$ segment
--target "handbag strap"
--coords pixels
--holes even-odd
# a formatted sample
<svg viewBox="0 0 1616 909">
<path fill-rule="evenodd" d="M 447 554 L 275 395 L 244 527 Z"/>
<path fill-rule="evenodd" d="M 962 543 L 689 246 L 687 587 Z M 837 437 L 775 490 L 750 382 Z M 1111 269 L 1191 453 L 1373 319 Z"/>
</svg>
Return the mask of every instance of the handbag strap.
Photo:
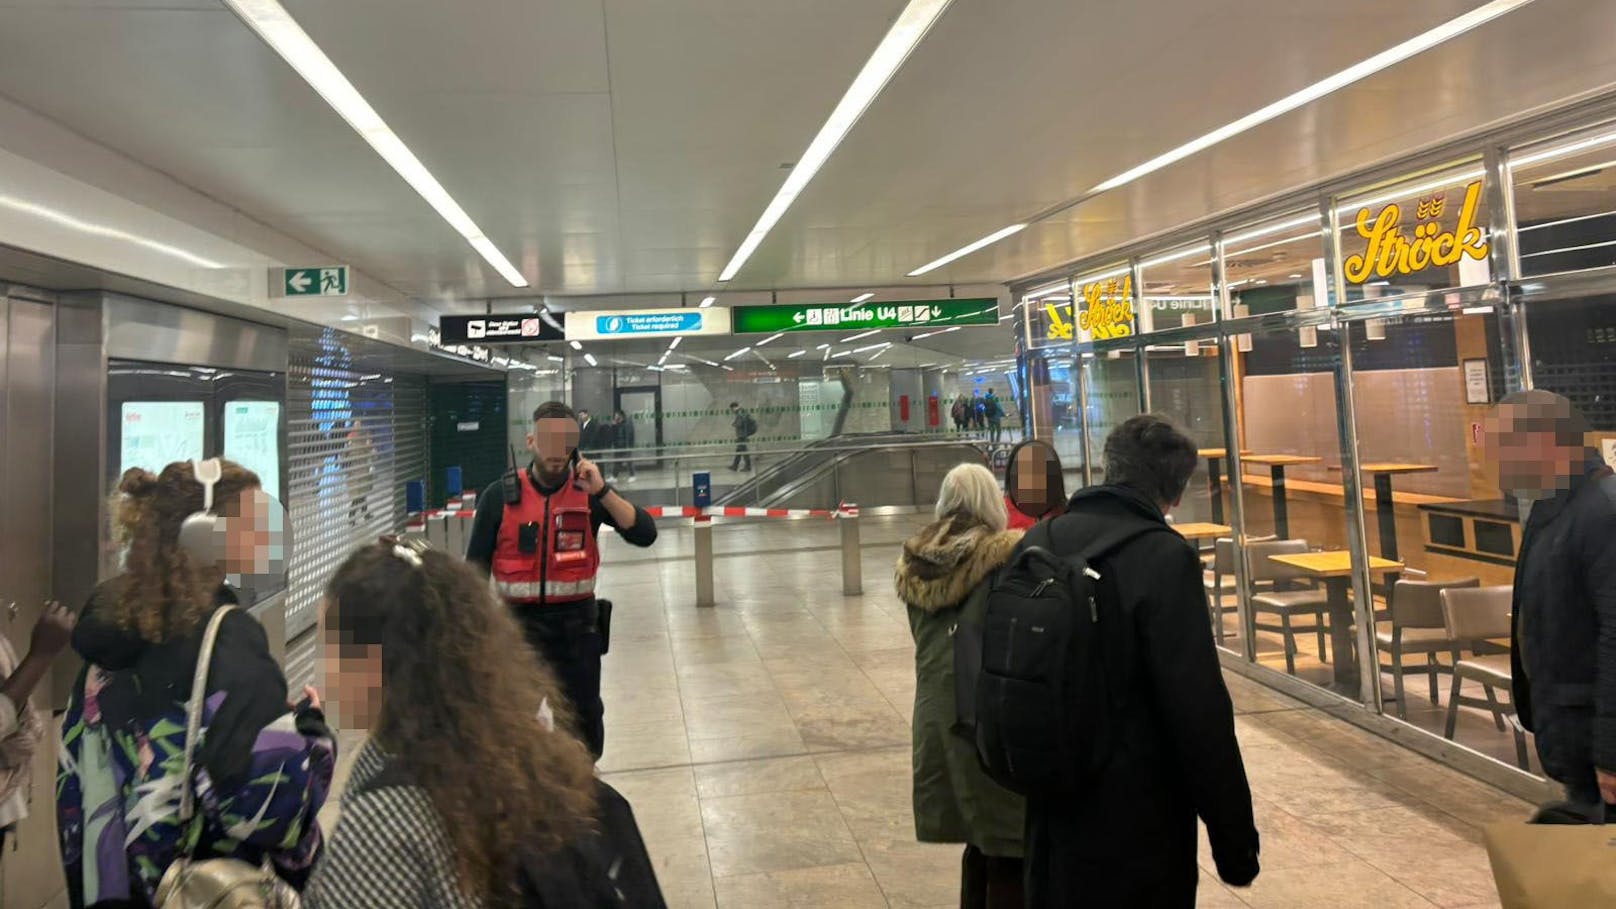
<svg viewBox="0 0 1616 909">
<path fill-rule="evenodd" d="M 216 609 L 210 617 L 203 636 L 193 677 L 190 700 L 188 704 L 186 728 L 183 752 L 183 766 L 184 782 L 182 787 L 179 819 L 182 825 L 190 822 L 195 812 L 195 797 L 192 776 L 194 753 L 200 733 L 203 709 L 207 692 L 207 685 L 213 651 L 219 629 L 226 614 L 237 607 L 227 604 Z"/>
</svg>

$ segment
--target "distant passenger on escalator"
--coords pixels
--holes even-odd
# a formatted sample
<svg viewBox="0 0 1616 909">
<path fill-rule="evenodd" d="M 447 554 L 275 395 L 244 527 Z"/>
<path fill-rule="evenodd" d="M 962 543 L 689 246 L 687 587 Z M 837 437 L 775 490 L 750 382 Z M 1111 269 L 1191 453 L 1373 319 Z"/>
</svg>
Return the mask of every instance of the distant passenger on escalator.
<svg viewBox="0 0 1616 909">
<path fill-rule="evenodd" d="M 1033 440 L 1020 443 L 1011 450 L 1005 469 L 1006 502 L 1009 515 L 1009 525 L 1012 529 L 1029 530 L 1043 519 L 1063 512 L 1067 501 L 1062 467 L 1058 454 L 1047 442 Z"/>
<path fill-rule="evenodd" d="M 979 622 L 986 603 L 989 579 L 1005 564 L 1021 537 L 1020 531 L 1006 531 L 1006 514 L 995 476 L 980 464 L 963 464 L 949 471 L 942 483 L 932 522 L 904 543 L 895 570 L 895 588 L 906 607 L 915 644 L 916 688 L 912 727 L 913 805 L 917 840 L 932 843 L 963 843 L 961 909 L 1020 909 L 1024 904 L 1022 880 L 1024 805 L 1021 797 L 995 783 L 981 770 L 973 743 L 956 731 L 955 629 L 964 621 Z"/>
<path fill-rule="evenodd" d="M 1540 389 L 1505 396 L 1488 437 L 1489 453 L 1498 465 L 1502 488 L 1532 503 L 1524 522 L 1513 588 L 1512 678 L 1515 703 L 1522 726 L 1535 734 L 1536 747 L 1546 775 L 1565 786 L 1567 801 L 1543 807 L 1537 822 L 1616 822 L 1616 476 L 1586 444 L 1587 421 L 1569 399 Z"/>
<path fill-rule="evenodd" d="M 533 460 L 526 469 L 508 471 L 499 483 L 484 490 L 478 500 L 466 555 L 467 560 L 490 574 L 499 593 L 513 608 L 531 646 L 551 664 L 578 718 L 580 733 L 598 760 L 604 747 L 603 707 L 600 697 L 601 657 L 609 643 L 610 605 L 595 596 L 600 557 L 598 538 L 602 524 L 616 529 L 625 543 L 648 548 L 657 538 L 655 522 L 647 512 L 629 502 L 607 484 L 597 465 L 578 454 L 579 424 L 570 407 L 560 402 L 548 402 L 535 409 L 533 432 L 526 438 Z"/>
</svg>

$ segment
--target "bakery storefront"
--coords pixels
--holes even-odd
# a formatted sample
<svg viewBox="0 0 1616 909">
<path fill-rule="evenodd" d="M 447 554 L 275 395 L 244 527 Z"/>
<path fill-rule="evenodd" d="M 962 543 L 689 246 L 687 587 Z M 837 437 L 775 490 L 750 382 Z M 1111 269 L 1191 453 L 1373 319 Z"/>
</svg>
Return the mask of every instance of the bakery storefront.
<svg viewBox="0 0 1616 909">
<path fill-rule="evenodd" d="M 1203 550 L 1211 629 L 1229 664 L 1524 794 L 1541 773 L 1532 743 L 1515 721 L 1509 671 L 1510 591 L 1524 508 L 1503 491 L 1484 452 L 1483 426 L 1499 397 L 1522 388 L 1548 388 L 1575 401 L 1594 429 L 1587 442 L 1616 465 L 1616 105 L 1533 122 L 1332 183 L 1247 213 L 1199 224 L 1168 238 L 1085 262 L 1016 288 L 1036 434 L 1054 442 L 1068 467 L 1099 483 L 1105 434 L 1132 414 L 1153 410 L 1174 417 L 1201 445 L 1201 463 L 1174 521 Z"/>
</svg>

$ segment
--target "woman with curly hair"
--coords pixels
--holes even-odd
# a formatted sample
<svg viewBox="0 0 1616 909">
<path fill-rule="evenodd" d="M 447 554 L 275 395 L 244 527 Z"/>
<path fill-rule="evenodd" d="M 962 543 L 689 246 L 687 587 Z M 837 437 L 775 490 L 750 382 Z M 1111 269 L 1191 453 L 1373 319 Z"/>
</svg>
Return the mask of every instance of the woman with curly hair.
<svg viewBox="0 0 1616 909">
<path fill-rule="evenodd" d="M 523 636 L 508 608 L 495 598 L 486 581 L 461 560 L 410 542 L 386 538 L 351 555 L 328 584 L 324 603 L 327 677 L 335 710 L 346 725 L 371 731 L 356 755 L 336 831 L 304 897 L 304 909 L 378 909 L 617 905 L 609 890 L 590 892 L 590 875 L 580 870 L 574 846 L 593 836 L 597 786 L 590 753 L 576 736 L 572 717 L 553 675 L 536 656 L 519 657 Z"/>
<path fill-rule="evenodd" d="M 116 536 L 127 548 L 124 570 L 95 589 L 72 634 L 73 647 L 86 663 L 75 682 L 63 724 L 57 788 L 58 823 L 71 905 L 149 906 L 166 871 L 180 857 L 237 858 L 256 864 L 267 861 L 294 887 L 304 881 L 322 843 L 317 818 L 330 785 L 336 748 L 312 688 L 301 710 L 288 706 L 286 681 L 269 648 L 264 628 L 237 603 L 224 577 L 261 571 L 281 514 L 279 504 L 262 492 L 258 476 L 230 461 L 203 462 L 220 473 L 212 487 L 217 553 L 205 556 L 181 542 L 181 529 L 189 516 L 208 509 L 194 462 L 171 463 L 158 475 L 137 468 L 124 473 L 113 506 Z M 218 609 L 230 610 L 220 620 L 202 711 L 202 734 L 190 780 L 185 779 L 183 755 L 188 702 L 205 628 Z M 181 796 L 190 786 L 199 809 L 189 825 L 179 821 Z"/>
</svg>

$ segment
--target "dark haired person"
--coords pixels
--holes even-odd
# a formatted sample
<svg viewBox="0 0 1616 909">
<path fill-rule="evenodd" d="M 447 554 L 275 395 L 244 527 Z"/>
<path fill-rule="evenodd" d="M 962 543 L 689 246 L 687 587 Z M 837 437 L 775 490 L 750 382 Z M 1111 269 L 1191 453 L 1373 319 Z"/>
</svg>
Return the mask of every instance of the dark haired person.
<svg viewBox="0 0 1616 909">
<path fill-rule="evenodd" d="M 1105 667 L 1120 706 L 1111 720 L 1119 736 L 1110 761 L 1091 790 L 1071 799 L 1028 799 L 1027 906 L 1105 906 L 1194 907 L 1198 880 L 1197 817 L 1206 824 L 1218 875 L 1231 886 L 1248 886 L 1258 874 L 1258 840 L 1250 793 L 1236 736 L 1232 704 L 1223 680 L 1208 623 L 1201 564 L 1193 548 L 1166 525 L 1165 514 L 1179 502 L 1198 460 L 1196 444 L 1164 417 L 1141 414 L 1114 429 L 1104 445 L 1105 484 L 1080 491 L 1051 526 L 1056 552 L 1069 558 L 1102 538 L 1160 526 L 1123 544 L 1096 566 L 1116 595 L 1132 642 Z"/>
<path fill-rule="evenodd" d="M 389 539 L 355 551 L 331 578 L 323 601 L 327 675 L 332 704 L 347 725 L 371 731 L 353 762 L 338 826 L 302 900 L 307 909 L 486 909 L 535 905 L 521 887 L 527 862 L 554 855 L 586 836 L 595 807 L 595 781 L 587 748 L 570 733 L 572 720 L 553 675 L 538 659 L 510 659 L 518 625 L 473 568 L 445 554 Z M 577 899 L 564 875 L 550 884 L 542 905 L 599 905 Z"/>
<path fill-rule="evenodd" d="M 624 411 L 620 409 L 615 411 L 610 425 L 613 432 L 611 447 L 617 450 L 618 456 L 613 462 L 612 473 L 614 480 L 621 479 L 626 469 L 630 484 L 636 479 L 636 471 L 632 453 L 635 443 L 635 428 Z"/>
<path fill-rule="evenodd" d="M 1567 803 L 1545 807 L 1539 821 L 1604 821 L 1607 805 L 1616 806 L 1616 476 L 1586 444 L 1587 422 L 1568 398 L 1534 389 L 1510 395 L 1501 400 L 1487 440 L 1505 490 L 1532 503 L 1524 525 L 1515 571 L 1512 646 L 1514 697 L 1522 724 L 1536 735 L 1536 746 L 1546 775 L 1567 787 Z"/>
<path fill-rule="evenodd" d="M 1005 466 L 1005 494 L 1010 529 L 1028 530 L 1045 518 L 1062 512 L 1066 505 L 1064 474 L 1058 454 L 1048 443 L 1038 440 L 1029 440 L 1017 444 L 1011 450 Z"/>
<path fill-rule="evenodd" d="M 601 658 L 605 644 L 600 609 L 595 593 L 600 557 L 598 542 L 601 525 L 613 527 L 627 544 L 649 548 L 658 536 L 653 518 L 606 483 L 597 465 L 578 454 L 580 427 L 571 409 L 562 402 L 548 402 L 535 409 L 533 430 L 526 438 L 532 461 L 526 469 L 511 471 L 479 495 L 466 555 L 467 560 L 492 576 L 496 590 L 512 607 L 530 645 L 547 660 L 556 673 L 578 719 L 580 733 L 598 760 L 604 748 L 603 708 L 600 698 Z"/>
</svg>

